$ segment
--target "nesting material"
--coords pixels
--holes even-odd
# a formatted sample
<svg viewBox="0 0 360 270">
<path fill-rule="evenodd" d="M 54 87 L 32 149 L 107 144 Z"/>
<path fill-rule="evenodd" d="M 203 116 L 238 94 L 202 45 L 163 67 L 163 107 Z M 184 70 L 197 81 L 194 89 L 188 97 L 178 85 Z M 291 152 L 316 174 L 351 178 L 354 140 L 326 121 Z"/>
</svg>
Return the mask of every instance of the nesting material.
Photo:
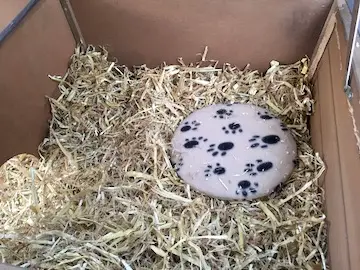
<svg viewBox="0 0 360 270">
<path fill-rule="evenodd" d="M 61 94 L 58 99 L 50 99 L 52 110 L 49 135 L 40 147 L 42 157 L 39 161 L 28 156 L 14 158 L 4 165 L 2 171 L 0 253 L 3 261 L 17 265 L 53 269 L 317 269 L 325 269 L 327 251 L 325 217 L 323 210 L 323 192 L 318 185 L 318 180 L 324 170 L 324 163 L 311 147 L 307 121 L 314 104 L 306 78 L 308 60 L 304 59 L 292 65 L 284 66 L 274 61 L 264 76 L 248 67 L 242 71 L 230 65 L 218 66 L 212 61 L 185 66 L 179 58 L 180 64 L 156 68 L 136 67 L 133 71 L 110 62 L 106 51 L 89 47 L 85 53 L 76 50 L 67 73 L 64 77 L 55 76 L 51 78 L 58 82 Z M 190 112 L 214 103 L 226 103 L 231 102 L 250 103 L 268 109 L 286 123 L 297 142 L 299 158 L 293 174 L 277 193 L 266 200 L 231 202 L 214 199 L 193 191 L 178 178 L 170 162 L 171 137 L 177 126 Z"/>
</svg>

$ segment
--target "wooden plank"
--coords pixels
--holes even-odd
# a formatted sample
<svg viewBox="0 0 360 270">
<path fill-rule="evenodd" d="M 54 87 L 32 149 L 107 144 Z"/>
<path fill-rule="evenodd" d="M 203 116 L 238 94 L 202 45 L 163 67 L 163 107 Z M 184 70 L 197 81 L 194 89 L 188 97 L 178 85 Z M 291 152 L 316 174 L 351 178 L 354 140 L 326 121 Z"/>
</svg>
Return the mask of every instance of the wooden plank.
<svg viewBox="0 0 360 270">
<path fill-rule="evenodd" d="M 322 158 L 323 156 L 322 134 L 321 129 L 321 114 L 319 94 L 319 81 L 317 77 L 317 74 L 315 74 L 314 86 L 312 91 L 315 101 L 314 108 L 314 112 L 312 116 L 310 118 L 309 123 L 311 134 L 311 141 L 313 148 L 314 146 L 315 151 L 319 153 Z M 319 181 L 319 185 L 323 186 L 324 176 L 322 176 Z M 320 62 L 319 69 L 320 71 L 321 69 L 321 64 Z"/>
<path fill-rule="evenodd" d="M 131 66 L 145 64 L 149 66 L 157 66 L 164 62 L 171 64 L 176 63 L 179 56 L 187 63 L 197 60 L 196 54 L 203 51 L 205 45 L 209 47 L 208 58 L 217 59 L 220 63 L 229 62 L 242 68 L 250 62 L 252 68 L 266 71 L 270 61 L 275 59 L 282 63 L 292 63 L 300 59 L 305 55 L 311 56 L 333 0 L 306 0 L 298 1 L 280 0 L 276 1 L 262 0 L 244 0 L 240 1 L 228 0 L 186 0 L 180 1 L 158 0 L 101 0 L 96 1 L 82 0 L 71 0 L 75 14 L 87 43 L 104 45 L 108 48 L 111 55 L 115 57 L 123 64 Z"/>
<path fill-rule="evenodd" d="M 353 131 L 355 135 L 357 144 L 358 152 L 360 155 L 360 89 L 358 81 L 359 77 L 357 79 L 355 75 L 351 83 L 351 87 L 353 96 L 351 100 L 349 105 L 350 107 L 349 109 L 353 124 Z"/>
<path fill-rule="evenodd" d="M 19 12 L 25 7 L 28 2 L 28 0 L 18 0 L 16 1 L 1 1 L 0 8 L 0 31 L 1 31 L 7 27 L 8 25 Z"/>
<path fill-rule="evenodd" d="M 1 43 L 0 52 L 0 120 L 1 125 L 0 142 L 0 165 L 17 154 L 26 153 L 38 156 L 38 145 L 42 142 L 48 131 L 48 122 L 51 116 L 49 103 L 46 96 L 56 97 L 59 93 L 56 83 L 49 79 L 48 75 L 60 75 L 65 74 L 70 57 L 74 51 L 75 43 L 62 9 L 58 1 L 40 1 L 28 14 L 20 25 Z"/>
<path fill-rule="evenodd" d="M 331 262 L 331 269 L 349 269 L 348 252 L 348 244 L 346 238 L 346 221 L 342 190 L 341 175 L 339 157 L 339 148 L 337 143 L 333 143 L 338 140 L 336 123 L 334 121 L 335 116 L 334 107 L 334 99 L 332 93 L 332 85 L 330 69 L 330 59 L 328 48 L 323 55 L 321 62 L 321 67 L 318 71 L 317 79 L 318 89 L 318 102 L 320 103 L 321 127 L 313 127 L 311 134 L 320 133 L 322 137 L 322 144 L 324 157 L 324 161 L 326 165 L 325 180 L 324 186 L 325 190 L 325 198 L 327 218 L 329 226 L 328 237 Z M 333 35 L 331 40 L 337 38 Z"/>
<path fill-rule="evenodd" d="M 86 43 L 84 39 L 83 35 L 76 18 L 69 0 L 60 0 L 60 3 L 62 7 L 67 20 L 70 28 L 73 34 L 76 44 L 81 46 L 81 47 L 84 51 L 86 48 Z"/>
<path fill-rule="evenodd" d="M 337 181 L 342 181 L 346 221 L 347 229 L 348 251 L 350 263 L 350 268 L 332 268 L 335 269 L 350 269 L 355 270 L 359 269 L 360 261 L 360 217 L 359 213 L 360 203 L 360 198 L 359 194 L 360 186 L 360 157 L 357 150 L 356 143 L 356 139 L 353 130 L 352 120 L 350 115 L 347 97 L 344 92 L 344 80 L 346 69 L 346 51 L 347 47 L 343 25 L 339 23 L 335 35 L 336 38 L 332 38 L 329 44 L 331 75 L 331 79 L 333 87 L 331 88 L 334 101 L 335 116 L 332 121 L 336 123 L 337 141 L 333 142 L 338 144 L 341 176 Z M 341 189 L 337 192 L 340 196 Z M 341 252 L 340 247 L 338 252 Z"/>
<path fill-rule="evenodd" d="M 321 59 L 326 49 L 326 47 L 331 37 L 331 36 L 336 24 L 336 15 L 338 10 L 337 1 L 335 0 L 332 5 L 319 37 L 318 41 L 316 45 L 311 58 L 311 62 L 308 74 L 309 79 L 312 80 L 315 73 L 317 69 Z"/>
</svg>

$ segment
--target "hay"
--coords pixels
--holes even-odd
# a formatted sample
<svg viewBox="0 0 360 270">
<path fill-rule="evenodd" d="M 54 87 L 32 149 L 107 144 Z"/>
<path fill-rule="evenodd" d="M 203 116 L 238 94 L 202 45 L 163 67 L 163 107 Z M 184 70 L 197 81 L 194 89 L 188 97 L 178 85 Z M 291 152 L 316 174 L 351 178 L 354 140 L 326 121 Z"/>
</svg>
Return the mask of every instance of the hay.
<svg viewBox="0 0 360 270">
<path fill-rule="evenodd" d="M 312 112 L 314 102 L 306 78 L 308 59 L 303 59 L 292 65 L 285 66 L 273 61 L 265 76 L 247 67 L 240 70 L 228 64 L 218 68 L 215 61 L 205 61 L 205 54 L 200 62 L 186 67 L 180 58 L 179 65 L 167 65 L 152 69 L 145 66 L 135 67 L 133 71 L 109 62 L 107 52 L 90 46 L 84 54 L 76 49 L 65 77 L 54 76 L 50 78 L 58 82 L 61 95 L 58 99 L 50 99 L 52 114 L 49 137 L 40 146 L 41 160 L 24 155 L 14 158 L 4 165 L 2 173 L 3 184 L 1 194 L 1 238 L 0 253 L 4 262 L 47 269 L 304 269 L 325 269 L 327 249 L 325 216 L 323 212 L 323 192 L 317 181 L 325 169 L 321 158 L 311 149 L 307 118 Z M 269 109 L 287 123 L 297 142 L 300 156 L 295 170 L 285 185 L 268 199 L 249 202 L 224 201 L 207 197 L 192 190 L 181 182 L 172 168 L 169 158 L 171 136 L 179 123 L 193 110 L 218 102 L 231 102 L 252 103 Z"/>
</svg>

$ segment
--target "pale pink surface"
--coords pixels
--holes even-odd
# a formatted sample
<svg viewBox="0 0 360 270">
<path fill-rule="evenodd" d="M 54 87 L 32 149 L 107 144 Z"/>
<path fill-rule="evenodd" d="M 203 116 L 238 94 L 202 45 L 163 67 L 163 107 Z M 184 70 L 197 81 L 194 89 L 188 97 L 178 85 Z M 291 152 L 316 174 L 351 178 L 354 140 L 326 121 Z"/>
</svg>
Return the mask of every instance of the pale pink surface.
<svg viewBox="0 0 360 270">
<path fill-rule="evenodd" d="M 272 192 L 276 186 L 287 179 L 294 167 L 293 161 L 297 158 L 296 143 L 290 132 L 282 130 L 281 121 L 276 118 L 266 120 L 260 119 L 259 111 L 263 116 L 267 110 L 252 105 L 244 104 L 234 104 L 230 106 L 222 104 L 215 104 L 196 111 L 189 115 L 179 126 L 173 136 L 173 161 L 178 169 L 178 175 L 193 188 L 210 196 L 226 199 L 252 199 L 265 196 Z M 234 146 L 222 156 L 221 151 L 215 156 L 211 155 L 216 151 L 216 147 L 223 142 L 231 142 Z M 243 180 L 249 181 L 256 193 L 252 193 L 249 189 L 245 188 L 247 196 L 242 195 L 243 189 L 238 187 L 238 183 Z M 275 135 L 280 137 L 280 142 L 273 144 L 267 144 L 262 142 L 261 138 L 268 135 Z M 271 162 L 274 166 L 266 171 L 259 171 L 255 168 L 265 162 Z M 199 143 L 192 148 L 185 148 L 186 140 L 193 141 L 192 137 Z M 251 168 L 256 175 L 252 175 L 245 171 L 247 163 L 255 165 Z M 222 114 L 224 118 L 219 118 L 217 111 L 223 109 L 228 113 Z M 237 123 L 242 127 L 237 129 L 234 131 L 228 127 L 232 122 L 235 129 Z M 215 144 L 215 150 L 210 152 L 210 144 Z M 254 141 L 250 141 L 254 135 L 261 136 Z M 259 143 L 259 147 L 251 148 L 253 143 Z M 188 142 L 188 146 L 195 143 Z M 261 145 L 268 145 L 262 149 Z M 215 171 L 216 166 L 224 169 L 219 168 Z M 209 164 L 213 168 L 208 168 Z"/>
</svg>

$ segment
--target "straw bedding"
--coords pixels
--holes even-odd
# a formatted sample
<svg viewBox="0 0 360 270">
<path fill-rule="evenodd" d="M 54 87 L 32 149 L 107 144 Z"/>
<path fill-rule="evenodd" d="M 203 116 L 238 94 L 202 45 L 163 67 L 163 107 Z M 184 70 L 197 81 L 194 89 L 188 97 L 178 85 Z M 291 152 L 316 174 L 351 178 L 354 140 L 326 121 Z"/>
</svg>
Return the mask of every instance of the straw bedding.
<svg viewBox="0 0 360 270">
<path fill-rule="evenodd" d="M 143 66 L 130 69 L 109 61 L 106 50 L 90 46 L 85 52 L 75 51 L 65 77 L 51 76 L 57 82 L 61 94 L 58 99 L 50 99 L 52 114 L 49 135 L 39 147 L 40 160 L 28 155 L 20 155 L 8 161 L 1 169 L 1 225 L 0 254 L 3 261 L 21 266 L 32 266 L 42 269 L 300 269 L 325 269 L 327 249 L 325 216 L 323 212 L 323 191 L 318 185 L 318 180 L 325 169 L 323 162 L 310 145 L 308 118 L 313 111 L 314 103 L 306 77 L 308 60 L 305 58 L 291 65 L 281 65 L 274 60 L 265 75 L 246 67 L 243 71 L 229 64 L 219 67 L 216 61 L 206 61 L 206 51 L 198 63 L 186 66 L 180 58 L 178 65 L 165 65 L 153 69 Z M 256 104 L 268 109 L 287 123 L 297 142 L 299 156 L 297 166 L 289 180 L 269 198 L 249 202 L 226 201 L 210 198 L 191 189 L 178 178 L 170 163 L 170 140 L 177 125 L 194 110 L 217 102 L 235 102 Z"/>
</svg>

